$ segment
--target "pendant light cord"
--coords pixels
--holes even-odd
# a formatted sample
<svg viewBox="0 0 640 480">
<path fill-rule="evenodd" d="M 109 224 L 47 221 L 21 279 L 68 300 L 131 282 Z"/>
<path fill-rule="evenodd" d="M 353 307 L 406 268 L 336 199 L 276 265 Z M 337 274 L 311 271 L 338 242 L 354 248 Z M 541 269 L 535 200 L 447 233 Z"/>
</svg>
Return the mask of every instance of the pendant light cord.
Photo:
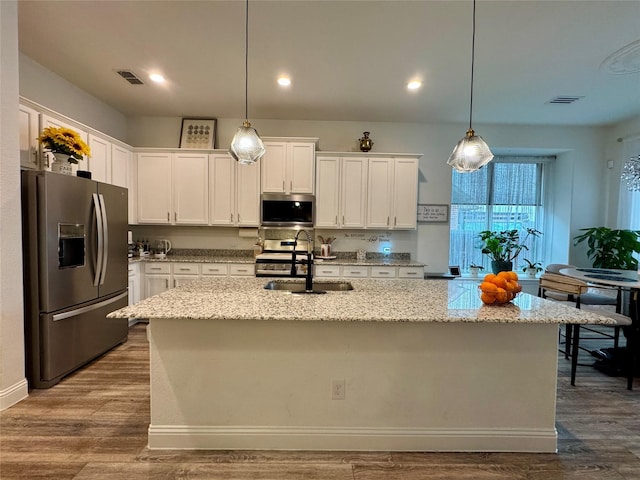
<svg viewBox="0 0 640 480">
<path fill-rule="evenodd" d="M 245 121 L 249 120 L 248 119 L 248 33 L 249 21 L 248 17 L 249 17 L 248 11 L 249 7 L 249 0 L 246 0 L 245 25 Z"/>
<path fill-rule="evenodd" d="M 474 73 L 475 53 L 475 41 L 476 19 L 476 0 L 473 0 L 473 9 L 472 32 L 472 41 L 471 76 L 470 99 L 469 127 L 470 131 L 472 128 L 472 121 L 473 99 Z"/>
</svg>

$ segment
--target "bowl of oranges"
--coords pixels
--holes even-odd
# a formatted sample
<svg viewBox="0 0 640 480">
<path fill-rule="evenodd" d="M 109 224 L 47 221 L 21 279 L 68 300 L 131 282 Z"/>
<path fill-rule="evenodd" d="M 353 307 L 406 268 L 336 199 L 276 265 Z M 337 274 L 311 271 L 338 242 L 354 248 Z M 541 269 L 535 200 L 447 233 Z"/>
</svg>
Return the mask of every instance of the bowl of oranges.
<svg viewBox="0 0 640 480">
<path fill-rule="evenodd" d="M 482 283 L 478 287 L 480 294 L 481 301 L 485 304 L 490 305 L 494 305 L 503 304 L 509 302 L 515 298 L 522 288 L 518 281 L 518 275 L 512 271 L 504 271 L 497 274 L 490 273 L 485 276 Z"/>
</svg>

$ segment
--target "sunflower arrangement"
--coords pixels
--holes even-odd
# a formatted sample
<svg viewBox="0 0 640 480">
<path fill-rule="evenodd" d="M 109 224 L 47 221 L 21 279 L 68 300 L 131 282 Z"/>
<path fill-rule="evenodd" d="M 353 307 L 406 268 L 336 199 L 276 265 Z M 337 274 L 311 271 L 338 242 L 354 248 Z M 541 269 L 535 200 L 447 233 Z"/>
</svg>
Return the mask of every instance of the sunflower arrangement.
<svg viewBox="0 0 640 480">
<path fill-rule="evenodd" d="M 43 147 L 53 153 L 60 153 L 69 155 L 69 163 L 78 163 L 78 160 L 82 160 L 83 155 L 90 155 L 90 148 L 74 130 L 62 127 L 46 127 L 38 138 L 43 145 Z"/>
</svg>

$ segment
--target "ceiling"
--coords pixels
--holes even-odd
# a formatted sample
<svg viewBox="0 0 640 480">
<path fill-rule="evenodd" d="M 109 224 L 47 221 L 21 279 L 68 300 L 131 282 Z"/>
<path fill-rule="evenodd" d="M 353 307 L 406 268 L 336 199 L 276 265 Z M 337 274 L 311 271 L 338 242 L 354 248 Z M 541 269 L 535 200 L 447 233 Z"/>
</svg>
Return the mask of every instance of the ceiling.
<svg viewBox="0 0 640 480">
<path fill-rule="evenodd" d="M 249 5 L 249 120 L 267 119 L 445 123 L 469 121 L 472 12 L 472 1 L 406 1 L 252 0 Z M 19 51 L 128 116 L 156 116 L 244 118 L 244 0 L 180 1 L 48 1 L 19 0 Z M 477 0 L 475 77 L 473 123 L 575 125 L 606 125 L 640 115 L 640 1 L 569 1 Z M 132 70 L 146 84 L 133 86 L 115 73 L 120 69 Z M 560 96 L 584 97 L 571 104 L 549 104 L 550 99 Z M 293 84 L 285 90 L 276 84 L 278 74 L 290 74 Z M 409 93 L 404 86 L 415 77 L 425 82 L 419 91 Z M 163 86 L 155 84 L 146 77 L 153 72 L 162 72 L 168 80 Z M 623 57 L 609 57 L 622 49 Z"/>
</svg>

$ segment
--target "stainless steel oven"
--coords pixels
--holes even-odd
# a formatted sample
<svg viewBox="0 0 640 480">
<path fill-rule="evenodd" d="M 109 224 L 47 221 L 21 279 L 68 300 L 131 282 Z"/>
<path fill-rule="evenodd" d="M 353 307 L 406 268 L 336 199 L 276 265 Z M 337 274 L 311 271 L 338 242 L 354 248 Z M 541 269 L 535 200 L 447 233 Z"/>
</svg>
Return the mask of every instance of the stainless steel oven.
<svg viewBox="0 0 640 480">
<path fill-rule="evenodd" d="M 307 265 L 303 263 L 296 264 L 296 269 L 292 273 L 292 245 L 282 245 L 282 243 L 292 243 L 293 239 L 285 239 L 281 240 L 265 240 L 263 253 L 256 256 L 255 265 L 255 277 L 304 277 L 306 274 Z M 298 240 L 296 248 L 296 260 L 301 261 L 307 259 L 308 246 L 308 242 L 304 240 Z"/>
</svg>

